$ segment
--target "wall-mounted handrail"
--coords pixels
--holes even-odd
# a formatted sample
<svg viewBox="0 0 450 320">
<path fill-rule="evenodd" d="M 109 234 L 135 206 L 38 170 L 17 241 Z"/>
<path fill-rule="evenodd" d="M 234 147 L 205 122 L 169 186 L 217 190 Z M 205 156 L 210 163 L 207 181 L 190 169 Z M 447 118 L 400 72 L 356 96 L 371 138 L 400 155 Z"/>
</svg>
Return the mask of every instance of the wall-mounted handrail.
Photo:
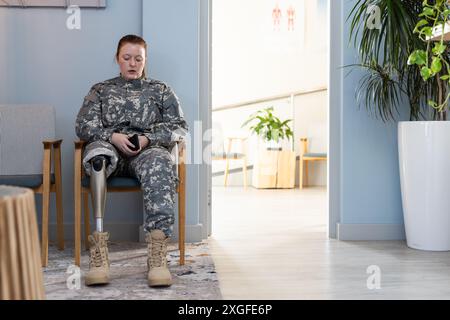
<svg viewBox="0 0 450 320">
<path fill-rule="evenodd" d="M 213 106 L 212 112 L 215 112 L 228 110 L 240 108 L 250 105 L 267 102 L 281 99 L 288 98 L 305 95 L 326 91 L 329 90 L 325 87 L 319 87 L 319 88 L 307 90 L 299 91 L 291 93 L 272 96 L 253 100 L 251 100 L 239 103 L 222 106 L 215 108 Z"/>
</svg>

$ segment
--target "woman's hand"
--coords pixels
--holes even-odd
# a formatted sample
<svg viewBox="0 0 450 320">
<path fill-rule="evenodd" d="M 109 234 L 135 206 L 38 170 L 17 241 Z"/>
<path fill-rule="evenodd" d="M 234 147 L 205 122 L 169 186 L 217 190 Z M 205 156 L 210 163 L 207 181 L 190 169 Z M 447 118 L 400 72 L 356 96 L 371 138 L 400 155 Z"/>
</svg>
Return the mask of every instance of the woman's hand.
<svg viewBox="0 0 450 320">
<path fill-rule="evenodd" d="M 111 138 L 112 144 L 118 148 L 122 153 L 130 157 L 136 156 L 141 151 L 142 147 L 142 144 L 140 149 L 136 151 L 132 151 L 129 147 L 133 148 L 135 146 L 128 140 L 128 136 L 124 134 L 118 133 L 113 133 L 112 137 Z M 141 145 L 141 135 L 139 139 Z M 146 140 L 148 139 L 144 137 Z"/>
<path fill-rule="evenodd" d="M 139 136 L 140 150 L 144 149 L 148 146 L 150 141 L 149 140 L 147 137 L 143 136 Z"/>
</svg>

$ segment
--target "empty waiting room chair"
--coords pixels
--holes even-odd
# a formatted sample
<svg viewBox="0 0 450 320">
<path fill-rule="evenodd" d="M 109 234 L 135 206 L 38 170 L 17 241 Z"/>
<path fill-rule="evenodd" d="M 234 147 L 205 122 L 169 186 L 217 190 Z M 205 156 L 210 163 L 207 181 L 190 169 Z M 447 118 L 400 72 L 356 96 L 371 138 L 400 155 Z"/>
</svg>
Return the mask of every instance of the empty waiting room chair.
<svg viewBox="0 0 450 320">
<path fill-rule="evenodd" d="M 29 188 L 35 192 L 42 195 L 42 220 L 41 243 L 41 258 L 43 267 L 48 265 L 49 218 L 50 193 L 56 193 L 57 240 L 58 249 L 63 250 L 64 246 L 62 188 L 61 159 L 61 148 L 62 140 L 55 138 L 55 107 L 44 105 L 0 105 L 0 185 L 8 185 Z"/>
</svg>

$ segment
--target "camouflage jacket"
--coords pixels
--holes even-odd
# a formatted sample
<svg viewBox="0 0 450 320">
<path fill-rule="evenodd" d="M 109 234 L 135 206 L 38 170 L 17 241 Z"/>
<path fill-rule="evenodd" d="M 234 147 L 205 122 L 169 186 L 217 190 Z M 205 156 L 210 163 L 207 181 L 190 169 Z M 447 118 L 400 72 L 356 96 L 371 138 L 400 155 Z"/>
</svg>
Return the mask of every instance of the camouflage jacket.
<svg viewBox="0 0 450 320">
<path fill-rule="evenodd" d="M 127 80 L 120 76 L 94 85 L 86 97 L 76 119 L 76 134 L 80 139 L 90 142 L 101 140 L 111 142 L 112 134 L 116 132 L 131 135 L 135 133 L 146 136 L 150 141 L 149 146 L 160 146 L 171 148 L 175 141 L 186 135 L 188 128 L 178 98 L 171 88 L 163 82 L 153 79 L 145 79 Z"/>
</svg>

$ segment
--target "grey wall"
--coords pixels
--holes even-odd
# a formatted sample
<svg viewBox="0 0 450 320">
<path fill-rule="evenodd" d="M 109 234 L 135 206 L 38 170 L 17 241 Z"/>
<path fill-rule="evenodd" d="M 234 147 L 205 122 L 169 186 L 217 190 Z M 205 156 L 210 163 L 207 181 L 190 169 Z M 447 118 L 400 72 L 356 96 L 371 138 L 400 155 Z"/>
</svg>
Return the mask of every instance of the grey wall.
<svg viewBox="0 0 450 320">
<path fill-rule="evenodd" d="M 66 20 L 69 16 L 64 9 L 54 8 L 39 9 L 33 8 L 0 8 L 0 43 L 1 47 L 0 62 L 0 103 L 21 104 L 31 103 L 52 104 L 56 109 L 57 121 L 56 134 L 63 139 L 63 158 L 64 208 L 65 220 L 68 224 L 68 238 L 72 230 L 73 214 L 73 142 L 76 137 L 74 131 L 74 121 L 85 95 L 94 83 L 117 76 L 119 71 L 114 59 L 117 42 L 124 35 L 130 33 L 142 35 L 142 0 L 108 0 L 106 9 L 81 9 L 81 30 L 70 31 L 66 27 Z M 142 196 L 137 193 L 108 194 L 106 224 L 120 224 L 121 236 L 132 239 L 137 239 L 136 226 L 142 224 Z M 51 222 L 55 221 L 53 209 Z M 40 197 L 38 196 L 38 209 L 40 204 Z M 54 209 L 54 200 L 51 207 Z"/>
<path fill-rule="evenodd" d="M 180 99 L 185 116 L 189 124 L 192 141 L 191 147 L 195 139 L 199 138 L 194 131 L 194 120 L 199 119 L 199 0 L 167 0 L 163 1 L 157 0 L 145 0 L 143 4 L 143 33 L 150 45 L 150 59 L 149 70 L 152 77 L 166 81 L 175 91 Z M 199 166 L 194 164 L 187 165 L 186 208 L 188 214 L 186 220 L 188 230 L 196 230 L 200 233 L 199 216 Z"/>
<path fill-rule="evenodd" d="M 176 1 L 108 0 L 106 9 L 81 9 L 81 30 L 67 30 L 66 21 L 69 16 L 64 9 L 50 8 L 42 9 L 0 8 L 0 44 L 2 49 L 0 57 L 0 103 L 8 104 L 45 103 L 54 105 L 56 109 L 57 136 L 64 139 L 63 156 L 64 211 L 69 239 L 72 235 L 73 211 L 73 142 L 76 137 L 74 131 L 74 122 L 84 97 L 93 84 L 116 76 L 120 73 L 114 59 L 117 42 L 123 35 L 131 33 L 144 36 L 149 44 L 149 76 L 166 81 L 173 87 L 179 96 L 187 119 L 191 128 L 199 115 L 198 92 L 199 88 L 198 35 L 199 8 L 196 1 Z M 105 224 L 117 233 L 111 235 L 113 239 L 137 240 L 139 236 L 137 228 L 143 222 L 142 195 L 137 193 L 115 193 L 108 194 Z M 199 174 L 197 165 L 188 165 L 187 176 L 187 241 L 201 241 L 202 231 L 199 222 Z M 54 210 L 54 201 L 52 201 L 51 223 L 55 223 Z M 41 203 L 37 195 L 38 210 Z"/>
<path fill-rule="evenodd" d="M 0 99 L 3 101 L 9 101 L 10 93 L 13 87 L 12 80 L 11 68 L 11 64 L 7 63 L 8 59 L 8 56 L 11 52 L 13 48 L 13 43 L 9 39 L 11 35 L 7 32 L 8 28 L 6 27 L 10 24 L 9 20 L 10 20 L 6 10 L 0 8 L 0 72 Z M 9 50 L 6 49 L 9 47 Z"/>
</svg>

